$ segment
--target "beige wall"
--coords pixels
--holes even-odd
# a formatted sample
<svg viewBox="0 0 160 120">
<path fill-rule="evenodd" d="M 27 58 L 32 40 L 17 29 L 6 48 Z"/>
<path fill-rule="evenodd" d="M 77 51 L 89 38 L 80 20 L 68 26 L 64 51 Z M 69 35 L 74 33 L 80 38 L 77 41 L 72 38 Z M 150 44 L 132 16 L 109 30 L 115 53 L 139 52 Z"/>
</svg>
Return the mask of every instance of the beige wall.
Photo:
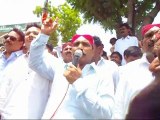
<svg viewBox="0 0 160 120">
<path fill-rule="evenodd" d="M 3 42 L 3 37 L 2 37 L 5 33 L 0 32 L 0 44 L 3 44 L 2 40 Z"/>
</svg>

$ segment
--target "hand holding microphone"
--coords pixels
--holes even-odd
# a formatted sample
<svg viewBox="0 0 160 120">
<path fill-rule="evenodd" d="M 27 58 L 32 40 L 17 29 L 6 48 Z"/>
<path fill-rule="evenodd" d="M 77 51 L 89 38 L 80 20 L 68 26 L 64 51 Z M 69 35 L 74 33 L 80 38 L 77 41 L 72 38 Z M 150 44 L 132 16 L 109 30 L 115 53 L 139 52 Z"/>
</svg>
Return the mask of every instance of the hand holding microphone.
<svg viewBox="0 0 160 120">
<path fill-rule="evenodd" d="M 64 75 L 70 84 L 74 83 L 79 77 L 80 79 L 80 77 L 82 73 L 81 69 L 79 67 L 78 62 L 79 64 L 79 59 L 82 57 L 83 53 L 81 50 L 76 50 L 74 54 L 72 63 L 73 65 L 68 66 L 67 70 L 65 71 L 63 75 Z"/>
</svg>

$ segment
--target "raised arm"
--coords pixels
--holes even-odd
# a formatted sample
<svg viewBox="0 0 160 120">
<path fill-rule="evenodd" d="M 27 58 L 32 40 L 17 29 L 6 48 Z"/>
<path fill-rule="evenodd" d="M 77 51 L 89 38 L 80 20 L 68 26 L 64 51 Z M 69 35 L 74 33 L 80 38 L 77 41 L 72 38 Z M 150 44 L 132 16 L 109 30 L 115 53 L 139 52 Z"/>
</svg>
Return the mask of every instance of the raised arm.
<svg viewBox="0 0 160 120">
<path fill-rule="evenodd" d="M 48 40 L 51 33 L 51 32 L 55 31 L 55 30 L 57 26 L 57 17 L 56 20 L 53 22 L 49 19 L 44 20 L 42 25 L 41 28 L 41 33 L 37 36 L 35 40 L 32 41 L 30 49 L 29 60 L 29 67 L 39 74 L 47 79 L 52 80 L 53 80 L 54 75 L 55 71 L 57 65 L 58 59 L 49 54 L 50 53 L 45 52 L 45 48 Z"/>
</svg>

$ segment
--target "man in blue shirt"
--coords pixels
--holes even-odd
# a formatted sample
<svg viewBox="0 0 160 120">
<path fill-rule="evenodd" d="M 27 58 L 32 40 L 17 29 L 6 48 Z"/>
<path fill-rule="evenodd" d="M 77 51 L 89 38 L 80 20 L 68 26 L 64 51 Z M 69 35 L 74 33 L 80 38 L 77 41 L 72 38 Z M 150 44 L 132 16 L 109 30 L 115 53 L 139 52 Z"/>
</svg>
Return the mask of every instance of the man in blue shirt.
<svg viewBox="0 0 160 120">
<path fill-rule="evenodd" d="M 21 50 L 23 46 L 24 42 L 24 34 L 20 29 L 14 28 L 9 32 L 9 33 L 4 36 L 4 43 L 5 51 L 2 52 L 2 54 L 0 54 L 0 72 L 4 70 L 6 67 L 7 66 L 13 62 L 16 58 L 23 54 L 22 50 Z"/>
</svg>

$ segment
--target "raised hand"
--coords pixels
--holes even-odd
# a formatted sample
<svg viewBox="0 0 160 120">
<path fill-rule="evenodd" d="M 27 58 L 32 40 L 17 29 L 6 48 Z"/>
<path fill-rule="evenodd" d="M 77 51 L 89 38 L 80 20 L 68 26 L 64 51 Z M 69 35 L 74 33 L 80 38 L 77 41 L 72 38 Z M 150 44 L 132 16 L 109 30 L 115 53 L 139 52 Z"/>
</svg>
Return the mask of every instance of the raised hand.
<svg viewBox="0 0 160 120">
<path fill-rule="evenodd" d="M 49 35 L 54 31 L 57 29 L 58 23 L 58 17 L 56 17 L 56 18 L 53 22 L 52 18 L 50 18 L 44 17 L 42 21 L 41 32 L 42 33 L 48 35 Z"/>
</svg>

